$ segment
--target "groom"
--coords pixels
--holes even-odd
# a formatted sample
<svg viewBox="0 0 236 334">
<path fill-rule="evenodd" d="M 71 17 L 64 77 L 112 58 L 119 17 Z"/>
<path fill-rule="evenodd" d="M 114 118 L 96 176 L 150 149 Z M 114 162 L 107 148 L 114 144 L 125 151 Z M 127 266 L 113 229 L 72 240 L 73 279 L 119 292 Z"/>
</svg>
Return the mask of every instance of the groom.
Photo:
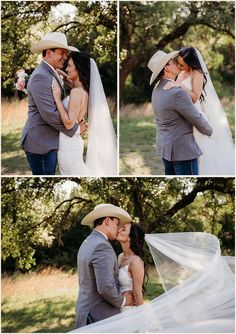
<svg viewBox="0 0 236 334">
<path fill-rule="evenodd" d="M 159 153 L 163 161 L 166 175 L 198 175 L 198 158 L 202 153 L 193 136 L 193 125 L 201 133 L 208 136 L 212 135 L 212 128 L 193 104 L 189 94 L 179 87 L 175 87 L 167 90 L 162 89 L 168 81 L 174 81 L 180 71 L 174 58 L 179 54 L 176 50 L 168 54 L 162 51 L 157 51 L 150 59 L 148 66 L 153 73 L 150 80 L 151 85 L 156 78 L 159 82 L 154 88 L 152 95 L 152 104 L 155 116 L 157 127 L 157 136 L 156 140 Z"/>
<path fill-rule="evenodd" d="M 34 71 L 31 76 L 27 86 L 28 94 L 28 118 L 22 133 L 21 142 L 21 147 L 25 152 L 33 175 L 54 175 L 56 170 L 57 160 L 57 153 L 59 142 L 59 132 L 62 132 L 68 136 L 78 135 L 83 133 L 86 129 L 87 125 L 83 123 L 77 124 L 70 130 L 66 130 L 61 120 L 55 104 L 52 92 L 52 79 L 56 79 L 61 89 L 61 98 L 65 98 L 64 88 L 56 71 L 57 68 L 62 69 L 67 58 L 67 50 L 74 51 L 80 51 L 74 47 L 68 46 L 66 37 L 63 33 L 57 32 L 52 32 L 44 36 L 43 39 L 32 45 L 31 52 L 37 54 L 42 52 L 43 59 L 39 65 Z"/>
<path fill-rule="evenodd" d="M 79 250 L 78 257 L 79 291 L 76 308 L 76 328 L 81 327 L 86 325 L 112 316 L 120 312 L 120 308 L 126 305 L 133 305 L 134 300 L 132 294 L 126 291 L 123 296 L 118 290 L 118 269 L 117 258 L 109 240 L 115 240 L 118 230 L 118 224 L 121 225 L 131 222 L 131 217 L 124 209 L 110 204 L 99 204 L 88 215 L 84 217 L 81 223 L 83 225 L 93 226 L 94 230 L 92 232 L 82 244 Z"/>
</svg>

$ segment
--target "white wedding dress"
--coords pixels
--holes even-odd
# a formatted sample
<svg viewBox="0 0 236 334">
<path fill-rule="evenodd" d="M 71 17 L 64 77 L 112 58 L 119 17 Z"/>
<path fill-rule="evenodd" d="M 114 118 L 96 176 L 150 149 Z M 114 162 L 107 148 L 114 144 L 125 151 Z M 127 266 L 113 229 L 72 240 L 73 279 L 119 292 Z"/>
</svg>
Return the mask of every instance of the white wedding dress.
<svg viewBox="0 0 236 334">
<path fill-rule="evenodd" d="M 59 139 L 58 162 L 61 174 L 66 175 L 89 176 L 95 176 L 99 177 L 108 176 L 117 176 L 117 140 L 112 121 L 110 112 L 104 91 L 99 71 L 95 62 L 91 57 L 90 59 L 90 81 L 88 107 L 88 143 L 85 161 L 83 157 L 84 153 L 84 142 L 81 136 L 77 135 L 77 134 L 72 137 L 68 137 L 62 133 L 59 134 Z M 68 109 L 69 97 L 63 100 L 64 108 Z"/>
<path fill-rule="evenodd" d="M 218 174 L 222 175 L 227 174 L 228 165 L 226 163 L 226 168 L 225 170 L 224 162 L 222 167 L 222 158 L 218 151 L 217 142 L 210 137 L 205 135 L 200 132 L 194 127 L 193 130 L 193 134 L 196 141 L 202 152 L 202 155 L 198 159 L 198 175 L 214 175 Z M 192 91 L 192 74 L 185 79 L 181 81 L 184 86 Z M 197 109 L 207 121 L 209 121 L 206 113 L 202 109 L 199 101 L 193 104 Z"/>
<path fill-rule="evenodd" d="M 195 49 L 197 53 L 202 68 L 207 78 L 207 82 L 205 88 L 206 95 L 205 100 L 200 103 L 199 101 L 194 104 L 197 109 L 210 124 L 213 128 L 213 132 L 211 137 L 201 134 L 195 127 L 193 130 L 193 134 L 195 139 L 203 154 L 198 159 L 199 175 L 235 175 L 235 149 L 226 115 L 212 83 L 210 76 L 202 56 L 199 50 Z M 192 90 L 192 75 L 180 82 L 188 89 Z"/>
<path fill-rule="evenodd" d="M 129 276 L 129 270 L 128 272 L 129 266 L 133 257 L 131 257 L 128 264 L 119 268 L 118 278 L 119 288 L 120 293 L 122 293 L 126 291 L 133 291 L 133 282 L 132 277 Z M 121 308 L 121 312 L 123 312 L 135 306 L 125 306 Z"/>
<path fill-rule="evenodd" d="M 77 175 L 84 176 L 89 175 L 89 171 L 84 161 L 83 155 L 84 153 L 84 142 L 81 136 L 76 134 L 72 137 L 70 137 L 61 132 L 60 131 L 59 136 L 58 164 L 61 175 Z M 69 96 L 68 96 L 63 100 L 63 104 L 66 110 L 68 110 Z"/>
<path fill-rule="evenodd" d="M 234 333 L 235 284 L 234 269 L 234 258 L 221 256 L 219 240 L 213 235 L 200 232 L 187 232 L 185 233 L 173 233 L 149 234 L 144 237 L 150 250 L 165 292 L 151 301 L 139 306 L 130 308 L 129 310 L 90 325 L 79 328 L 72 332 L 79 333 L 180 333 Z"/>
</svg>

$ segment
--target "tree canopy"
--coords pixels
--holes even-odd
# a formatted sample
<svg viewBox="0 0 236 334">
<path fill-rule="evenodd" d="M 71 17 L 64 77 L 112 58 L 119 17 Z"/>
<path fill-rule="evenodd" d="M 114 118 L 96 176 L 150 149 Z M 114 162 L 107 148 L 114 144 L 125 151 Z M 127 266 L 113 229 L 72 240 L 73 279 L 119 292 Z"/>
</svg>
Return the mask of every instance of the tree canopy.
<svg viewBox="0 0 236 334">
<path fill-rule="evenodd" d="M 223 253 L 233 255 L 234 248 L 234 178 L 194 178 L 80 178 L 2 178 L 2 270 L 28 270 L 33 267 L 47 265 L 75 267 L 76 263 L 76 254 L 82 242 L 91 231 L 89 227 L 80 224 L 83 217 L 99 203 L 111 203 L 122 207 L 130 213 L 134 221 L 142 225 L 146 233 L 159 233 L 197 231 L 202 231 L 215 234 L 220 240 Z"/>
<path fill-rule="evenodd" d="M 116 13 L 117 15 L 116 3 L 111 2 L 69 1 L 65 2 L 57 1 L 1 1 L 2 12 L 1 16 L 2 22 L 2 94 L 5 96 L 12 96 L 14 92 L 14 83 L 16 71 L 20 68 L 28 69 L 36 67 L 37 61 L 37 56 L 31 54 L 29 49 L 31 44 L 50 31 L 59 31 L 65 33 L 68 40 L 68 44 L 76 46 L 79 50 L 87 52 L 95 59 L 98 64 L 105 89 L 107 95 L 111 96 L 116 94 L 116 48 L 117 44 L 116 37 Z M 67 7 L 63 7 L 66 3 Z"/>
<path fill-rule="evenodd" d="M 151 73 L 147 67 L 148 62 L 152 55 L 158 50 L 162 50 L 168 52 L 175 50 L 180 50 L 181 47 L 192 46 L 197 47 L 202 53 L 215 84 L 219 92 L 222 87 L 227 85 L 234 86 L 234 24 L 235 18 L 233 1 L 139 1 L 121 1 L 120 6 L 120 87 L 121 96 L 124 102 L 143 102 L 150 98 L 151 90 L 149 83 Z M 232 86 L 231 94 L 234 90 Z"/>
</svg>

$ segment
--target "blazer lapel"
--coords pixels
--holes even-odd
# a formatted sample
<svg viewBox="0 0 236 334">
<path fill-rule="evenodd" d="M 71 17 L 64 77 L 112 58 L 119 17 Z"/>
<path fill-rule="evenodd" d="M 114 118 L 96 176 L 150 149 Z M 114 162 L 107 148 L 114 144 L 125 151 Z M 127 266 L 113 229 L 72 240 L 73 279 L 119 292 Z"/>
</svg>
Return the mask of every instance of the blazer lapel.
<svg viewBox="0 0 236 334">
<path fill-rule="evenodd" d="M 53 76 L 57 81 L 61 90 L 62 97 L 62 101 L 66 96 L 66 94 L 64 86 L 63 87 L 58 77 L 55 72 L 46 62 L 42 61 L 41 62 L 39 66 L 41 66 L 48 70 Z"/>
<path fill-rule="evenodd" d="M 55 73 L 56 72 L 52 73 L 54 77 L 57 81 L 60 87 L 62 95 L 62 101 L 66 96 L 66 94 L 64 86 L 63 87 L 59 79 Z"/>
</svg>

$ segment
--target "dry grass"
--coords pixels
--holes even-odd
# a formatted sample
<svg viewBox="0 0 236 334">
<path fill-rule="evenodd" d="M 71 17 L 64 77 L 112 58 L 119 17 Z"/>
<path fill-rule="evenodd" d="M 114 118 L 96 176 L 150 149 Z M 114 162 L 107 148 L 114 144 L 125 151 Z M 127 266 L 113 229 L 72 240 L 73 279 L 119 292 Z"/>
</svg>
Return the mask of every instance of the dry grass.
<svg viewBox="0 0 236 334">
<path fill-rule="evenodd" d="M 143 104 L 138 105 L 134 104 L 129 104 L 121 106 L 120 111 L 120 117 L 132 117 L 148 116 L 152 116 L 153 118 L 153 112 L 151 103 L 145 103 Z"/>
<path fill-rule="evenodd" d="M 9 276 L 2 276 L 2 298 L 18 298 L 26 295 L 31 296 L 33 300 L 37 296 L 40 298 L 52 295 L 54 296 L 63 294 L 64 295 L 69 294 L 70 296 L 72 290 L 78 290 L 78 281 L 77 274 L 69 274 L 56 269 L 49 267 L 38 273 L 30 273 L 25 275 Z"/>
<path fill-rule="evenodd" d="M 2 146 L 1 167 L 2 175 L 31 175 L 31 171 L 30 171 L 26 157 L 24 151 L 20 149 L 20 140 L 23 128 L 25 124 L 27 118 L 28 108 L 28 102 L 27 97 L 21 101 L 17 99 L 9 100 L 6 99 L 2 101 L 2 115 L 1 119 L 2 129 Z M 108 102 L 115 128 L 116 129 L 117 120 L 116 109 L 116 102 L 113 98 L 108 98 Z M 86 142 L 87 136 L 84 137 L 86 147 Z M 59 174 L 58 168 L 56 174 Z"/>
<path fill-rule="evenodd" d="M 78 290 L 77 274 L 69 274 L 55 269 L 49 268 L 39 273 L 31 273 L 23 275 L 12 276 L 3 276 L 2 281 L 2 332 L 8 332 L 12 333 L 21 332 L 31 333 L 36 332 L 68 332 L 74 328 L 75 316 L 75 306 Z"/>
<path fill-rule="evenodd" d="M 28 103 L 27 99 L 22 99 L 24 100 L 3 100 L 1 106 L 2 110 L 2 114 L 1 119 L 2 117 L 2 126 L 4 123 L 4 127 L 3 130 L 5 130 L 5 126 L 7 126 L 10 130 L 13 126 L 14 128 L 21 125 L 24 126 L 25 122 L 27 118 L 28 107 Z"/>
<path fill-rule="evenodd" d="M 13 276 L 3 275 L 2 278 L 2 332 L 7 333 L 33 333 L 37 332 L 52 333 L 60 333 L 67 332 L 74 329 L 75 315 L 75 303 L 77 298 L 78 288 L 77 274 L 67 273 L 50 267 L 38 273 L 17 274 Z M 152 267 L 149 272 L 148 294 L 145 299 L 145 303 L 164 292 L 158 280 L 156 270 Z"/>
</svg>

